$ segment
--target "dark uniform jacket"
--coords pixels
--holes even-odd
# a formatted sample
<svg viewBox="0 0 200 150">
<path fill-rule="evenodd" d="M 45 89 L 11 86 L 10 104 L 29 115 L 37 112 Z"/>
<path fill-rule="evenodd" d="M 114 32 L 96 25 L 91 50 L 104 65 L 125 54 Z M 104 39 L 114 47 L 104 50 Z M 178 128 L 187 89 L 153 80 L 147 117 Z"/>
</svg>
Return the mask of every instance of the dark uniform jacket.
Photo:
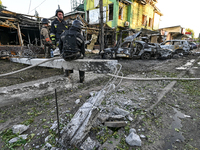
<svg viewBox="0 0 200 150">
<path fill-rule="evenodd" d="M 85 47 L 84 38 L 81 34 L 81 30 L 77 28 L 72 26 L 69 30 L 67 30 L 61 34 L 60 40 L 59 42 L 59 46 L 58 46 L 60 50 L 61 55 L 63 52 L 74 53 L 80 52 L 84 57 L 85 53 Z"/>
<path fill-rule="evenodd" d="M 51 40 L 57 42 L 55 43 L 59 42 L 60 36 L 62 32 L 68 29 L 67 23 L 63 20 L 60 22 L 57 18 L 52 22 L 51 27 L 50 34 Z"/>
</svg>

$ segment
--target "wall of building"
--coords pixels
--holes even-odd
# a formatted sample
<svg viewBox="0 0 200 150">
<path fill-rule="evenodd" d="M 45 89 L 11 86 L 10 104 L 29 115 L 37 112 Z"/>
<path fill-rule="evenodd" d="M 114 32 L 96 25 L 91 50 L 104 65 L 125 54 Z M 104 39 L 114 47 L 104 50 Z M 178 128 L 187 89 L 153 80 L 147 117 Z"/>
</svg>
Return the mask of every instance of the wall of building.
<svg viewBox="0 0 200 150">
<path fill-rule="evenodd" d="M 143 5 L 137 2 L 135 1 L 137 0 L 132 0 L 132 4 L 130 5 L 125 4 L 116 0 L 103 0 L 103 6 L 106 6 L 106 22 L 108 26 L 117 28 L 118 27 L 125 27 L 124 25 L 126 21 L 128 21 L 130 25 L 129 24 L 129 28 L 135 29 L 138 28 L 144 28 L 148 29 L 153 30 L 154 24 L 154 19 L 155 13 L 154 8 L 151 4 L 147 3 L 146 5 Z M 91 10 L 99 8 L 99 0 L 86 0 L 84 6 L 85 11 Z M 109 21 L 108 19 L 109 11 L 109 4 L 113 4 L 113 20 Z M 123 18 L 121 19 L 119 19 L 119 10 L 121 6 L 123 9 Z M 145 15 L 147 19 L 147 22 L 146 27 L 143 23 L 143 15 Z M 149 27 L 149 18 L 153 19 L 152 20 L 152 25 L 153 26 Z M 87 14 L 86 12 L 86 16 L 87 18 Z"/>
<path fill-rule="evenodd" d="M 126 4 L 119 2 L 119 5 L 117 13 L 116 13 L 118 17 L 117 18 L 118 22 L 117 20 L 117 26 L 122 27 L 124 27 L 125 22 L 128 21 L 128 6 Z M 121 19 L 120 18 L 119 13 L 121 7 L 123 9 Z"/>
<path fill-rule="evenodd" d="M 149 4 L 144 5 L 140 4 L 135 1 L 134 1 L 132 5 L 131 6 L 131 11 L 133 15 L 131 16 L 130 21 L 130 28 L 134 29 L 137 28 L 145 28 L 145 25 L 142 24 L 143 19 L 143 15 L 145 15 L 147 18 L 147 23 L 146 27 L 147 29 L 151 29 L 152 30 L 153 25 L 153 21 L 152 23 L 152 27 L 149 27 L 149 18 L 152 18 L 152 21 L 154 20 L 154 10 L 153 6 L 152 6 Z"/>
<path fill-rule="evenodd" d="M 118 13 L 114 13 L 117 12 L 118 12 L 118 1 L 114 0 L 103 0 L 103 7 L 107 6 L 106 7 L 106 22 L 108 26 L 113 27 L 117 27 L 117 21 Z M 97 9 L 99 8 L 99 0 L 85 0 L 84 3 L 84 10 L 86 11 L 85 16 L 86 20 L 87 18 L 87 11 Z M 109 5 L 112 4 L 113 4 L 113 20 L 108 21 L 110 20 L 108 20 L 109 10 Z"/>
</svg>

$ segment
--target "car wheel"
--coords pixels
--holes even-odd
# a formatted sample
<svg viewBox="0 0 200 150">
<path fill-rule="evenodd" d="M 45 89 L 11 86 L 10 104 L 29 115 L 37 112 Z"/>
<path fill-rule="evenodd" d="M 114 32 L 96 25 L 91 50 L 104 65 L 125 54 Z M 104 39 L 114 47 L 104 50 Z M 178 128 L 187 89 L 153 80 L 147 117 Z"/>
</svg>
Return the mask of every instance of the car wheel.
<svg viewBox="0 0 200 150">
<path fill-rule="evenodd" d="M 184 51 L 182 49 L 178 49 L 174 52 L 177 54 L 182 53 L 183 55 Z"/>
<path fill-rule="evenodd" d="M 141 57 L 142 60 L 149 60 L 151 58 L 151 54 L 147 52 L 146 52 L 142 54 Z"/>
</svg>

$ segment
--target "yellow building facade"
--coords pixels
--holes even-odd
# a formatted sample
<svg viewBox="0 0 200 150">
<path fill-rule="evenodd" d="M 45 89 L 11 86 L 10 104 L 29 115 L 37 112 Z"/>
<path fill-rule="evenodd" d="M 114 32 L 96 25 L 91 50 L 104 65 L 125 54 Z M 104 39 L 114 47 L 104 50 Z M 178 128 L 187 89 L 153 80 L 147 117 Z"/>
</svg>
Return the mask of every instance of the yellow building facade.
<svg viewBox="0 0 200 150">
<path fill-rule="evenodd" d="M 131 1 L 125 0 L 103 0 L 104 22 L 105 23 L 112 28 L 120 29 L 121 28 L 128 28 L 133 29 L 144 28 L 152 30 L 157 30 L 159 27 L 160 18 L 162 15 L 159 9 L 155 6 L 157 2 L 157 0 L 129 0 Z M 91 24 L 98 24 L 99 22 L 99 0 L 85 0 L 84 4 L 84 8 L 86 16 L 85 16 L 87 21 Z"/>
</svg>

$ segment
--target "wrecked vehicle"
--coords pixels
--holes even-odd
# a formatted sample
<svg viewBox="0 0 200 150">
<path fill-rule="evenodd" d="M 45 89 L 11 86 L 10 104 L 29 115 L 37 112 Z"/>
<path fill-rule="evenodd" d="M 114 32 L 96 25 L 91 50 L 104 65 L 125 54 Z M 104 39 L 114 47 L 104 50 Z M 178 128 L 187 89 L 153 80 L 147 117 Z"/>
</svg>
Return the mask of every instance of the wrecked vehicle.
<svg viewBox="0 0 200 150">
<path fill-rule="evenodd" d="M 151 59 L 151 57 L 159 58 L 163 59 L 172 57 L 172 50 L 168 49 L 165 49 L 161 48 L 159 44 L 152 43 L 148 43 L 143 41 L 135 40 L 135 38 L 139 37 L 141 33 L 141 31 L 135 34 L 136 35 L 130 36 L 125 38 L 123 43 L 112 48 L 106 48 L 101 54 L 103 59 L 118 58 L 140 58 L 146 60 Z"/>
<path fill-rule="evenodd" d="M 160 44 L 161 48 L 170 49 L 174 50 L 173 51 L 173 54 L 177 54 L 180 53 L 185 54 L 189 54 L 191 49 L 192 49 L 192 48 L 188 41 L 184 40 L 169 40 L 167 41 L 166 41 Z"/>
<path fill-rule="evenodd" d="M 199 48 L 198 47 L 198 45 L 194 42 L 189 42 L 189 43 L 191 46 L 191 50 Z"/>
<path fill-rule="evenodd" d="M 125 41 L 125 42 L 121 44 L 119 48 L 117 49 L 116 54 L 116 58 L 119 57 L 135 58 L 133 57 L 141 58 L 143 60 L 148 60 L 152 57 L 163 59 L 170 58 L 172 57 L 172 50 L 168 49 L 163 49 L 157 44 L 153 44 L 147 43 L 143 41 Z"/>
</svg>

